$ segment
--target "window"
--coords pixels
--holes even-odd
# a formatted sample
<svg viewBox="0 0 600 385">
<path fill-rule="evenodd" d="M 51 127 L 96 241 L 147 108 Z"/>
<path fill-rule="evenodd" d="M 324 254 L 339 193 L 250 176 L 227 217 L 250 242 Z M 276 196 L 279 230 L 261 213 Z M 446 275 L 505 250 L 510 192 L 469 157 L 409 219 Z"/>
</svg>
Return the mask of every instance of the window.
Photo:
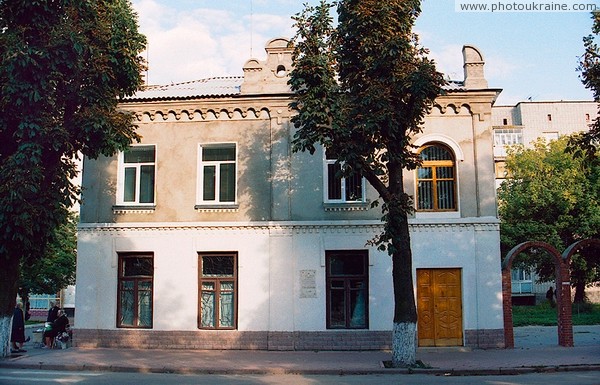
<svg viewBox="0 0 600 385">
<path fill-rule="evenodd" d="M 456 199 L 456 187 L 455 164 L 454 157 L 450 149 L 443 145 L 439 144 L 431 144 L 423 147 L 420 151 L 419 155 L 422 161 L 421 166 L 417 168 L 417 209 L 423 211 L 455 211 L 457 206 Z"/>
<path fill-rule="evenodd" d="M 129 253 L 125 254 L 119 254 L 118 293 L 117 327 L 128 328 L 126 327 L 139 328 L 152 328 L 153 312 L 153 277 L 154 273 L 153 260 L 153 255 L 149 254 Z"/>
<path fill-rule="evenodd" d="M 154 145 L 142 145 L 140 146 L 131 146 L 128 150 L 121 153 L 119 176 L 120 181 L 119 186 L 118 203 L 123 204 L 141 205 L 154 204 L 155 194 L 155 160 L 156 154 Z"/>
<path fill-rule="evenodd" d="M 326 151 L 325 168 L 325 198 L 325 202 L 335 203 L 364 202 L 365 192 L 365 184 L 362 175 L 358 174 L 354 174 L 349 177 L 341 177 L 342 167 L 346 166 L 342 163 L 336 163 L 336 156 L 332 155 L 330 151 Z"/>
<path fill-rule="evenodd" d="M 203 253 L 199 255 L 199 312 L 198 327 L 202 329 L 235 329 L 237 326 L 237 302 L 236 298 L 237 286 L 237 254 L 233 253 Z"/>
<path fill-rule="evenodd" d="M 529 270 L 520 268 L 511 269 L 512 293 L 532 293 L 532 289 L 533 283 L 531 272 Z"/>
<path fill-rule="evenodd" d="M 199 168 L 200 172 L 199 183 L 199 201 L 203 204 L 234 204 L 236 200 L 236 144 L 220 144 L 218 145 L 204 145 L 200 146 L 200 164 Z"/>
<path fill-rule="evenodd" d="M 518 144 L 523 144 L 522 129 L 494 129 L 494 146 L 506 146 Z"/>
<path fill-rule="evenodd" d="M 507 157 L 506 147 L 519 144 L 523 144 L 523 138 L 522 129 L 494 129 L 494 157 Z"/>
<path fill-rule="evenodd" d="M 326 255 L 327 329 L 359 329 L 368 328 L 368 255 L 366 251 L 327 251 Z"/>
</svg>

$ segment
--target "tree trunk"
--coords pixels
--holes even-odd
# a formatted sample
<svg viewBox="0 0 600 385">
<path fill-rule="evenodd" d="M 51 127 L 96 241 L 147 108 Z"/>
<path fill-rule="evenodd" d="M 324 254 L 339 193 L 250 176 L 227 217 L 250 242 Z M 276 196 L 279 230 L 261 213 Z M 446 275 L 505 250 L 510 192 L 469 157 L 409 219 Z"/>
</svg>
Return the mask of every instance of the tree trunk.
<svg viewBox="0 0 600 385">
<path fill-rule="evenodd" d="M 582 280 L 577 280 L 577 282 L 575 282 L 575 293 L 573 302 L 576 303 L 581 303 L 585 302 L 586 298 L 585 289 L 585 282 Z"/>
<path fill-rule="evenodd" d="M 18 258 L 12 258 L 0 254 L 0 258 L 3 263 L 3 268 L 0 269 L 0 357 L 7 357 L 10 353 L 10 339 L 12 319 L 16 302 L 17 289 L 19 273 L 19 262 Z"/>
<path fill-rule="evenodd" d="M 412 255 L 408 222 L 408 212 L 412 206 L 411 197 L 404 192 L 403 179 L 403 170 L 402 165 L 393 161 L 388 164 L 389 182 L 387 194 L 383 191 L 379 191 L 387 206 L 387 213 L 384 233 L 389 240 L 388 249 L 391 253 L 392 259 L 392 273 L 394 296 L 394 311 L 392 345 L 392 367 L 410 367 L 416 363 L 416 328 L 417 316 L 414 293 L 412 263 Z"/>
<path fill-rule="evenodd" d="M 390 211 L 390 215 L 396 218 L 393 220 L 397 222 L 399 232 L 398 239 L 393 242 L 395 249 L 392 257 L 393 263 L 393 277 L 395 304 L 394 313 L 394 323 L 392 349 L 392 363 L 394 367 L 405 367 L 414 365 L 416 361 L 416 326 L 417 316 L 414 295 L 412 268 L 412 255 L 410 247 L 410 238 L 407 217 L 406 213 L 396 213 L 394 216 Z"/>
<path fill-rule="evenodd" d="M 10 339 L 12 323 L 12 312 L 10 316 L 0 315 L 0 346 L 2 347 L 0 351 L 0 357 L 4 358 L 5 357 L 9 356 L 10 352 Z"/>
</svg>

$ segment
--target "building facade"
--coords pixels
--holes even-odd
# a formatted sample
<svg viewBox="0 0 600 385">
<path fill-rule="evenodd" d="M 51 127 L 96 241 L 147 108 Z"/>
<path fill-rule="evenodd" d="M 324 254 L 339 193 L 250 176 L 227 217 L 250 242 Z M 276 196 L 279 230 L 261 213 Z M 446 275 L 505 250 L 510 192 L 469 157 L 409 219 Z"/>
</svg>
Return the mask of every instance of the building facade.
<svg viewBox="0 0 600 385">
<path fill-rule="evenodd" d="M 561 136 L 587 131 L 597 117 L 598 105 L 595 101 L 525 101 L 512 106 L 493 106 L 492 111 L 492 120 L 494 136 L 494 158 L 496 177 L 496 186 L 499 187 L 506 177 L 505 162 L 508 147 L 515 145 L 528 146 L 539 138 L 544 138 L 547 142 L 557 139 Z M 538 282 L 538 277 L 535 272 L 520 268 L 512 270 L 512 281 L 513 303 L 523 305 L 533 305 L 540 302 L 546 301 L 546 293 L 549 287 L 555 287 L 555 282 Z M 590 293 L 598 289 L 590 288 Z"/>
<path fill-rule="evenodd" d="M 370 204 L 379 197 L 363 178 L 339 178 L 335 158 L 318 148 L 314 155 L 290 152 L 294 131 L 289 104 L 294 96 L 286 83 L 292 63 L 288 39 L 269 40 L 264 61 L 252 59 L 245 63 L 242 77 L 215 78 L 161 87 L 149 87 L 121 104 L 134 113 L 143 140 L 117 156 L 83 160 L 83 197 L 78 245 L 76 346 L 97 346 L 194 349 L 357 350 L 390 348 L 393 313 L 391 258 L 367 243 L 382 231 L 381 212 Z M 415 199 L 416 211 L 410 220 L 415 289 L 418 312 L 418 346 L 455 346 L 500 347 L 503 341 L 499 230 L 494 182 L 492 106 L 500 90 L 489 88 L 483 74 L 484 61 L 476 47 L 464 46 L 465 80 L 450 83 L 424 122 L 424 131 L 413 140 L 425 162 L 418 170 L 406 172 L 405 185 Z"/>
</svg>

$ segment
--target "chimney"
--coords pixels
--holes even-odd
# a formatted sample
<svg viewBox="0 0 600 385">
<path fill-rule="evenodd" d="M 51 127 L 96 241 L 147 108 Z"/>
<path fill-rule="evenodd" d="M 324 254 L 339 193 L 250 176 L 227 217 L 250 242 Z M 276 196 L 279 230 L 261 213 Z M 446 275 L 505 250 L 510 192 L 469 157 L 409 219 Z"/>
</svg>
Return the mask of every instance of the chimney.
<svg viewBox="0 0 600 385">
<path fill-rule="evenodd" d="M 462 50 L 464 63 L 463 67 L 464 69 L 464 86 L 468 89 L 488 89 L 488 84 L 484 76 L 484 63 L 483 56 L 477 48 L 471 45 L 464 45 Z"/>
</svg>

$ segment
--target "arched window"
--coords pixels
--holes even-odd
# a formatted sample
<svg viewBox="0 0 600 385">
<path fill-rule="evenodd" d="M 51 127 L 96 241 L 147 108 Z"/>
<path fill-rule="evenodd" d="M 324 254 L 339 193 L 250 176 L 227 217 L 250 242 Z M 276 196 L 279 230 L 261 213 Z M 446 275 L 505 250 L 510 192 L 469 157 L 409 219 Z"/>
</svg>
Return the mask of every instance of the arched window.
<svg viewBox="0 0 600 385">
<path fill-rule="evenodd" d="M 456 172 L 455 159 L 451 150 L 444 145 L 437 143 L 424 145 L 419 151 L 419 155 L 422 161 L 422 165 L 417 168 L 417 210 L 422 211 L 455 211 L 457 206 L 456 199 Z"/>
</svg>

